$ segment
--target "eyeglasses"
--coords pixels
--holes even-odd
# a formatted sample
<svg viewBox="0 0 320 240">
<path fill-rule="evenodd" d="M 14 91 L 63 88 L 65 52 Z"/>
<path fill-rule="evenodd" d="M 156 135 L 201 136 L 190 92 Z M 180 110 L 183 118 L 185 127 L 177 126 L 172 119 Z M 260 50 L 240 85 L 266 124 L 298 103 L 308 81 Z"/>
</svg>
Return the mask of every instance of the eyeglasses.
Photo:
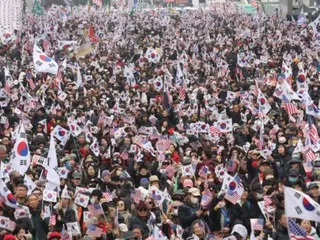
<svg viewBox="0 0 320 240">
<path fill-rule="evenodd" d="M 142 212 L 143 211 L 148 211 L 148 209 L 144 208 L 140 209 L 137 210 Z"/>
</svg>

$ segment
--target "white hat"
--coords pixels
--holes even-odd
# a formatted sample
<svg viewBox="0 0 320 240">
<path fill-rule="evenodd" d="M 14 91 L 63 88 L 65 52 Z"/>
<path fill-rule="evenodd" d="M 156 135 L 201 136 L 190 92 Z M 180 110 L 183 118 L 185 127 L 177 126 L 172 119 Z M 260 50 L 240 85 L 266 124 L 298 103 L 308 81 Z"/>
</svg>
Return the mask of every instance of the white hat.
<svg viewBox="0 0 320 240">
<path fill-rule="evenodd" d="M 247 229 L 241 224 L 235 224 L 233 228 L 231 234 L 235 233 L 235 232 L 239 234 L 244 239 L 246 239 L 248 234 Z"/>
<path fill-rule="evenodd" d="M 119 230 L 122 232 L 128 232 L 129 231 L 127 225 L 123 223 L 120 223 L 119 226 Z"/>
</svg>

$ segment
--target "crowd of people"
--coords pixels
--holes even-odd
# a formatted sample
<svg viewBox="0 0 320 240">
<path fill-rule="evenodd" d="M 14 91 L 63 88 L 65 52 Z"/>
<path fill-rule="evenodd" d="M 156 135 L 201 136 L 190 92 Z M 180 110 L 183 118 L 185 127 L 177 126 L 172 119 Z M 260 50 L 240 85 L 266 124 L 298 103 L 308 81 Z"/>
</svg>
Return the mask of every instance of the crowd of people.
<svg viewBox="0 0 320 240">
<path fill-rule="evenodd" d="M 284 188 L 289 187 L 307 194 L 316 202 L 320 203 L 319 180 L 320 169 L 318 124 L 319 86 L 319 35 L 316 23 L 302 25 L 258 12 L 257 15 L 245 15 L 231 2 L 204 9 L 158 9 L 123 11 L 110 11 L 93 7 L 75 7 L 70 10 L 55 6 L 46 10 L 44 16 L 27 15 L 23 29 L 2 36 L 0 46 L 1 84 L 0 197 L 0 240 L 112 239 L 248 239 L 290 239 L 284 203 Z M 59 66 L 57 74 L 37 71 L 34 48 L 39 47 L 43 61 L 54 62 Z M 300 230 L 319 240 L 320 229 L 316 222 L 307 219 L 295 221 Z"/>
</svg>

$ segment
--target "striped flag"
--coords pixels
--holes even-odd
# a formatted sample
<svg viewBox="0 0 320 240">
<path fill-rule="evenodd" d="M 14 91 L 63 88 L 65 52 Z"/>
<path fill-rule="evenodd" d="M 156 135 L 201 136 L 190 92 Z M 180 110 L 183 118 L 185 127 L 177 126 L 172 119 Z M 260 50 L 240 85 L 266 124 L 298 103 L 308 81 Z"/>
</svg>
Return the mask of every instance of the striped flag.
<svg viewBox="0 0 320 240">
<path fill-rule="evenodd" d="M 58 90 L 62 90 L 61 86 L 62 78 L 62 73 L 60 68 L 59 67 L 57 75 L 55 79 L 55 84 L 58 89 Z"/>
<path fill-rule="evenodd" d="M 172 178 L 176 172 L 176 170 L 174 166 L 170 165 L 168 165 L 165 170 L 166 170 L 166 175 L 170 178 Z"/>
<path fill-rule="evenodd" d="M 88 206 L 88 209 L 92 215 L 97 215 L 104 214 L 103 210 L 100 204 L 98 202 L 97 204 L 93 204 Z"/>
<path fill-rule="evenodd" d="M 309 134 L 311 141 L 313 145 L 317 145 L 318 141 L 319 141 L 319 137 L 317 129 L 313 122 L 312 121 L 310 116 L 308 120 L 309 128 Z"/>
<path fill-rule="evenodd" d="M 199 176 L 202 178 L 206 178 L 208 174 L 210 174 L 211 173 L 208 168 L 207 166 L 203 166 L 199 171 Z"/>
<path fill-rule="evenodd" d="M 306 173 L 308 173 L 312 172 L 312 168 L 313 170 L 312 166 L 312 162 L 310 161 L 305 161 L 307 162 L 303 163 L 303 166 Z"/>
<path fill-rule="evenodd" d="M 308 163 L 308 161 L 312 161 L 316 159 L 316 156 L 314 152 L 308 147 L 307 146 L 307 150 L 305 152 L 305 159 Z"/>
<path fill-rule="evenodd" d="M 95 225 L 90 225 L 89 228 L 88 226 L 87 235 L 97 237 L 101 237 L 102 233 L 102 229 L 98 227 L 95 226 Z"/>
<path fill-rule="evenodd" d="M 103 195 L 107 202 L 109 202 L 113 201 L 112 193 L 108 192 L 104 192 L 106 193 L 103 193 Z"/>
<path fill-rule="evenodd" d="M 212 196 L 210 191 L 208 190 L 206 190 L 203 194 L 201 198 L 201 200 L 200 204 L 202 207 L 206 207 L 210 204 L 212 200 Z"/>
<path fill-rule="evenodd" d="M 273 203 L 270 197 L 268 196 L 264 196 L 263 201 L 264 199 L 264 205 L 266 209 L 270 204 L 272 204 Z"/>
<path fill-rule="evenodd" d="M 32 79 L 30 74 L 28 72 L 26 75 L 26 79 L 28 82 L 31 89 L 33 90 L 37 87 L 36 86 L 33 80 Z"/>
<path fill-rule="evenodd" d="M 221 134 L 220 129 L 215 126 L 210 126 L 210 132 L 212 136 L 213 136 Z"/>
<path fill-rule="evenodd" d="M 288 218 L 288 227 L 289 233 L 291 240 L 313 240 L 315 239 L 311 236 L 295 222 L 292 218 Z"/>
<path fill-rule="evenodd" d="M 92 0 L 93 3 L 100 7 L 102 7 L 102 0 Z"/>
<path fill-rule="evenodd" d="M 252 230 L 261 231 L 263 230 L 264 220 L 265 219 L 260 218 L 258 219 L 250 219 L 251 226 Z"/>
<path fill-rule="evenodd" d="M 182 83 L 180 87 L 179 95 L 179 99 L 183 101 L 185 100 L 186 94 L 186 81 L 182 79 Z"/>
<path fill-rule="evenodd" d="M 132 199 L 133 199 L 136 204 L 138 204 L 140 202 L 142 194 L 140 190 L 138 189 L 136 189 L 132 191 L 130 195 Z"/>
<path fill-rule="evenodd" d="M 282 96 L 282 102 L 281 107 L 283 107 L 287 113 L 291 115 L 294 114 L 299 113 L 299 111 L 297 107 L 292 103 L 291 103 L 285 95 L 284 93 Z"/>
</svg>

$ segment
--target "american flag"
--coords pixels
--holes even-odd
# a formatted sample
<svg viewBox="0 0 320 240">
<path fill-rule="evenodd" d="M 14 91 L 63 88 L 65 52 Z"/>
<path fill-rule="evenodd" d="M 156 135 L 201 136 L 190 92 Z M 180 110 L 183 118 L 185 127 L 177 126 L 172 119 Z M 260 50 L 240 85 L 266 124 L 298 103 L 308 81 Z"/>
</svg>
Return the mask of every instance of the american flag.
<svg viewBox="0 0 320 240">
<path fill-rule="evenodd" d="M 226 199 L 231 202 L 231 203 L 236 204 L 238 200 L 239 200 L 241 196 L 240 196 L 235 192 L 234 191 L 232 195 L 227 194 L 225 195 L 225 199 Z"/>
<path fill-rule="evenodd" d="M 281 107 L 283 107 L 286 111 L 287 113 L 291 115 L 291 114 L 295 114 L 300 112 L 299 111 L 295 105 L 289 101 L 287 97 L 286 97 L 284 93 L 282 97 L 282 102 Z"/>
<path fill-rule="evenodd" d="M 141 198 L 142 195 L 140 190 L 138 189 L 136 189 L 132 191 L 130 195 L 132 199 L 133 199 L 136 204 L 138 204 L 140 202 Z"/>
<path fill-rule="evenodd" d="M 258 219 L 250 219 L 251 226 L 252 230 L 261 231 L 263 230 L 264 220 L 265 219 L 260 218 Z"/>
<path fill-rule="evenodd" d="M 305 161 L 307 162 L 303 163 L 303 166 L 306 173 L 311 172 L 312 172 L 312 162 L 310 161 Z"/>
<path fill-rule="evenodd" d="M 307 147 L 305 153 L 305 160 L 308 161 L 312 161 L 316 159 L 316 155 L 315 154 L 310 147 Z"/>
<path fill-rule="evenodd" d="M 91 225 L 89 227 L 88 226 L 87 235 L 97 237 L 101 237 L 102 233 L 102 228 L 96 227 L 95 225 Z"/>
<path fill-rule="evenodd" d="M 219 135 L 221 133 L 219 129 L 220 128 L 218 128 L 214 126 L 210 126 L 210 132 L 212 136 Z"/>
<path fill-rule="evenodd" d="M 206 178 L 209 173 L 210 175 L 210 172 L 207 166 L 203 166 L 199 171 L 199 176 L 202 178 Z"/>
<path fill-rule="evenodd" d="M 270 197 L 268 196 L 264 196 L 263 201 L 264 199 L 264 207 L 266 208 L 271 204 L 273 203 Z"/>
<path fill-rule="evenodd" d="M 92 215 L 97 215 L 104 214 L 103 210 L 100 204 L 98 202 L 97 204 L 93 204 L 88 206 L 88 209 Z"/>
<path fill-rule="evenodd" d="M 295 222 L 293 219 L 289 218 L 288 217 L 288 222 L 290 237 L 293 240 L 313 240 L 315 239 L 311 236 Z"/>
<path fill-rule="evenodd" d="M 212 196 L 209 190 L 206 190 L 201 197 L 201 201 L 200 204 L 202 207 L 206 207 L 210 204 L 212 200 Z"/>
<path fill-rule="evenodd" d="M 103 195 L 107 202 L 109 202 L 113 201 L 112 193 L 108 192 L 104 192 L 106 193 L 103 193 Z"/>
<path fill-rule="evenodd" d="M 172 165 L 168 165 L 165 170 L 166 170 L 166 175 L 170 178 L 172 178 L 176 172 L 176 170 L 174 166 Z"/>
<path fill-rule="evenodd" d="M 28 82 L 31 89 L 33 90 L 37 87 L 36 86 L 29 73 L 26 74 L 26 79 Z"/>
<path fill-rule="evenodd" d="M 308 120 L 309 128 L 309 134 L 312 144 L 317 144 L 319 140 L 319 137 L 317 129 L 313 122 L 312 121 L 310 116 Z"/>
<path fill-rule="evenodd" d="M 58 71 L 57 76 L 55 79 L 55 83 L 56 87 L 60 90 L 62 90 L 61 86 L 62 78 L 62 73 L 59 67 Z"/>
<path fill-rule="evenodd" d="M 102 7 L 102 0 L 93 0 L 92 2 L 97 5 L 97 6 Z"/>
<path fill-rule="evenodd" d="M 186 81 L 182 80 L 182 83 L 180 87 L 179 95 L 179 99 L 183 101 L 185 100 L 186 94 Z"/>
</svg>

